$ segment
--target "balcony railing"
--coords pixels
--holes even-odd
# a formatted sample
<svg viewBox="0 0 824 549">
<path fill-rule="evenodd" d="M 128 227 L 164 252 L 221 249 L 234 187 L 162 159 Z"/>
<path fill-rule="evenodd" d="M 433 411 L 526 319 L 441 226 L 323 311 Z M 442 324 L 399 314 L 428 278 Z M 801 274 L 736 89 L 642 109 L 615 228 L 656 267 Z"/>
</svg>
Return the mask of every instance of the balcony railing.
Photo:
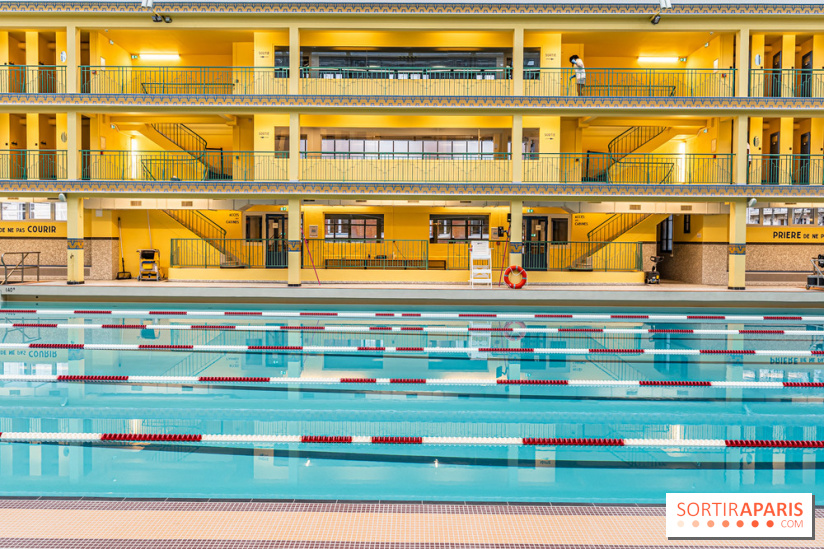
<svg viewBox="0 0 824 549">
<path fill-rule="evenodd" d="M 824 181 L 824 155 L 773 155 L 767 154 L 765 155 L 750 155 L 748 163 L 748 184 L 755 184 L 778 185 L 782 184 L 793 185 L 821 185 Z"/>
<path fill-rule="evenodd" d="M 597 97 L 730 97 L 734 95 L 735 85 L 735 69 L 649 69 L 585 68 L 584 86 L 578 86 L 575 68 L 540 68 L 524 70 L 524 95 L 529 96 L 574 96 Z"/>
<path fill-rule="evenodd" d="M 170 262 L 171 267 L 182 268 L 286 268 L 287 250 L 286 239 L 209 239 L 193 238 L 191 239 L 171 239 Z"/>
<path fill-rule="evenodd" d="M 32 66 L 22 65 L 2 65 L 0 69 L 0 94 L 21 94 L 66 93 L 66 66 L 58 66 L 36 65 Z"/>
<path fill-rule="evenodd" d="M 360 181 L 437 183 L 460 182 L 511 182 L 510 173 L 510 155 L 506 153 L 351 153 L 307 152 L 302 154 L 300 165 L 300 178 L 306 181 L 328 181 L 345 182 Z"/>
<path fill-rule="evenodd" d="M 102 94 L 190 95 L 281 95 L 287 92 L 288 69 L 282 68 L 248 67 L 177 67 L 155 66 L 80 66 L 81 93 Z"/>
<path fill-rule="evenodd" d="M 750 97 L 795 97 L 799 98 L 808 97 L 824 97 L 824 69 L 750 69 Z"/>
<path fill-rule="evenodd" d="M 419 68 L 413 67 L 391 68 L 350 68 L 306 67 L 301 70 L 301 93 L 309 95 L 403 96 L 512 96 L 511 68 Z"/>
<path fill-rule="evenodd" d="M 288 165 L 287 153 L 274 152 L 210 151 L 177 152 L 173 151 L 145 152 L 94 150 L 81 151 L 82 178 L 91 180 L 192 181 L 223 180 L 248 181 L 282 181 L 287 179 Z"/>
<path fill-rule="evenodd" d="M 429 261 L 428 240 L 358 239 L 336 240 L 310 239 L 303 244 L 303 264 L 304 268 L 335 269 L 388 269 L 409 270 L 446 269 L 445 262 Z"/>
<path fill-rule="evenodd" d="M 524 182 L 539 183 L 665 184 L 732 184 L 732 154 L 646 154 L 568 153 L 548 154 L 526 153 L 524 157 Z"/>
<path fill-rule="evenodd" d="M 67 151 L 63 150 L 0 150 L 0 180 L 50 180 L 67 178 Z"/>
</svg>

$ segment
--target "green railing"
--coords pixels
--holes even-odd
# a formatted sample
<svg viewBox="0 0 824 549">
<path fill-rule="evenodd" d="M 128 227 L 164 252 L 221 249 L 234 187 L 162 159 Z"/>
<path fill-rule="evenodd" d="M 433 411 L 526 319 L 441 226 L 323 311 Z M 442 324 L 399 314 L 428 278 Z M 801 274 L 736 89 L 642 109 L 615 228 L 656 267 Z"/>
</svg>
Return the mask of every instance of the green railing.
<svg viewBox="0 0 824 549">
<path fill-rule="evenodd" d="M 619 156 L 619 159 L 626 155 L 635 151 L 642 146 L 664 133 L 667 129 L 666 127 L 650 126 L 635 126 L 623 132 L 608 143 L 607 149 L 610 154 Z"/>
<path fill-rule="evenodd" d="M 207 144 L 207 140 L 195 132 L 185 125 L 180 123 L 154 123 L 150 126 L 167 139 L 175 144 L 186 152 L 194 155 L 201 154 L 206 150 Z"/>
<path fill-rule="evenodd" d="M 805 185 L 821 185 L 824 181 L 824 155 L 766 155 L 750 155 L 748 165 L 748 183 L 774 185 L 782 184 Z"/>
<path fill-rule="evenodd" d="M 524 155 L 523 182 L 538 183 L 592 183 L 615 184 L 728 184 L 732 182 L 732 154 L 642 154 L 612 155 L 608 153 L 550 153 L 546 154 L 528 153 Z"/>
<path fill-rule="evenodd" d="M 22 65 L 2 65 L 0 69 L 0 94 L 26 94 L 49 93 L 66 93 L 66 66 L 58 66 L 36 65 L 32 66 Z"/>
<path fill-rule="evenodd" d="M 240 239 L 171 239 L 170 266 L 177 268 L 286 268 L 287 250 L 286 239 L 264 239 L 260 240 Z"/>
<path fill-rule="evenodd" d="M 0 150 L 0 180 L 50 180 L 67 178 L 67 151 L 63 150 Z"/>
<path fill-rule="evenodd" d="M 642 253 L 642 243 L 638 242 L 524 242 L 523 266 L 526 270 L 541 271 L 589 271 L 628 272 L 639 271 L 643 270 Z"/>
<path fill-rule="evenodd" d="M 138 94 L 161 95 L 281 95 L 287 92 L 288 69 L 268 67 L 202 67 L 134 66 L 80 66 L 81 92 L 95 94 Z"/>
<path fill-rule="evenodd" d="M 572 96 L 601 97 L 730 97 L 734 95 L 735 85 L 735 69 L 690 69 L 594 68 L 585 68 L 584 86 L 579 86 L 579 80 L 576 76 L 576 69 L 571 68 L 547 68 L 525 69 L 524 74 L 525 86 L 524 94 L 528 96 Z"/>
<path fill-rule="evenodd" d="M 824 97 L 824 69 L 750 69 L 750 97 Z"/>
<path fill-rule="evenodd" d="M 469 270 L 470 244 L 475 240 L 450 240 L 430 244 L 430 258 L 437 260 L 441 260 L 446 261 L 446 269 L 451 270 Z M 501 267 L 505 267 L 509 265 L 509 260 L 508 243 L 505 241 L 489 241 L 490 251 L 493 271 L 500 271 Z"/>
<path fill-rule="evenodd" d="M 197 156 L 185 151 L 136 152 L 128 151 L 81 151 L 82 161 L 82 178 L 94 180 L 115 180 L 172 181 L 176 180 L 195 181 L 230 179 L 237 181 L 283 181 L 287 179 L 288 165 L 288 154 L 279 152 L 238 152 L 204 151 L 198 152 Z M 218 175 L 208 167 L 211 165 L 220 165 L 221 161 L 226 173 Z"/>
<path fill-rule="evenodd" d="M 307 67 L 301 69 L 301 93 L 309 95 L 423 96 L 512 96 L 511 69 L 507 68 L 434 68 L 404 67 L 382 68 L 369 67 L 357 68 Z"/>
<path fill-rule="evenodd" d="M 182 225 L 203 239 L 218 241 L 225 241 L 226 234 L 226 230 L 200 211 L 186 209 L 188 210 L 162 210 L 168 215 L 177 221 Z"/>
<path fill-rule="evenodd" d="M 304 242 L 303 249 L 303 268 L 333 269 L 386 269 L 409 270 L 446 269 L 445 263 L 440 261 L 430 261 L 428 252 L 429 242 L 425 240 L 364 239 L 329 240 L 318 239 L 311 239 Z"/>
<path fill-rule="evenodd" d="M 614 214 L 586 234 L 589 241 L 607 242 L 611 241 L 637 225 L 642 221 L 651 215 L 647 213 L 621 213 Z"/>
<path fill-rule="evenodd" d="M 511 182 L 510 157 L 508 153 L 351 153 L 308 152 L 302 153 L 300 165 L 300 178 L 305 181 L 333 181 L 338 182 L 361 181 L 394 182 Z"/>
</svg>

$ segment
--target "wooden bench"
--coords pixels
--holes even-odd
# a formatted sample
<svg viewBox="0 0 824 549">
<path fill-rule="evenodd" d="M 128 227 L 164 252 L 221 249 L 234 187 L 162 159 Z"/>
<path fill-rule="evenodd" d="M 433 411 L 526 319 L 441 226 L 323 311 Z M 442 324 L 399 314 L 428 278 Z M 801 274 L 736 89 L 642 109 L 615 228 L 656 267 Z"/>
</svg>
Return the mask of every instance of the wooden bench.
<svg viewBox="0 0 824 549">
<path fill-rule="evenodd" d="M 27 251 L 25 252 L 6 252 L 0 255 L 0 263 L 3 267 L 4 272 L 2 284 L 8 284 L 11 277 L 18 271 L 20 275 L 20 282 L 24 282 L 25 274 L 25 269 L 35 269 L 38 283 L 40 280 L 40 252 Z M 19 260 L 15 263 L 7 263 L 6 256 L 10 256 L 9 259 L 19 255 Z M 30 255 L 36 256 L 36 263 L 25 263 Z"/>
</svg>

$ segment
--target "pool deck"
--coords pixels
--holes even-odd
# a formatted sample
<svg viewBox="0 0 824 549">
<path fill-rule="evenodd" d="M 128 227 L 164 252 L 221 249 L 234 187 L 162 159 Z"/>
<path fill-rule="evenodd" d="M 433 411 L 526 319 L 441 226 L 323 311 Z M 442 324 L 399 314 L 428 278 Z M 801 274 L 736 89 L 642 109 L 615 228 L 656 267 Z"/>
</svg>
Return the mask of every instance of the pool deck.
<svg viewBox="0 0 824 549">
<path fill-rule="evenodd" d="M 143 282 L 129 281 L 90 281 L 83 285 L 70 286 L 61 281 L 56 281 L 0 286 L 0 301 L 17 302 L 73 301 L 78 302 L 147 302 L 329 305 L 422 306 L 458 306 L 464 309 L 498 307 L 585 307 L 589 306 L 633 308 L 652 307 L 751 307 L 785 309 L 816 308 L 824 306 L 824 291 L 805 290 L 803 286 L 753 286 L 743 291 L 728 290 L 724 287 L 666 283 L 656 286 L 607 286 L 589 285 L 529 286 L 517 291 L 502 287 L 472 289 L 461 285 L 359 284 L 305 284 L 298 288 L 273 283 Z"/>
<path fill-rule="evenodd" d="M 489 549 L 496 548 L 529 549 L 649 549 L 662 547 L 717 548 L 821 548 L 821 541 L 754 540 L 736 541 L 702 540 L 666 541 L 663 506 L 602 506 L 559 504 L 429 504 L 415 503 L 177 500 L 20 499 L 0 499 L 0 548 L 109 549 L 193 549 L 197 548 L 226 549 Z M 824 535 L 824 508 L 817 508 L 816 539 Z"/>
</svg>

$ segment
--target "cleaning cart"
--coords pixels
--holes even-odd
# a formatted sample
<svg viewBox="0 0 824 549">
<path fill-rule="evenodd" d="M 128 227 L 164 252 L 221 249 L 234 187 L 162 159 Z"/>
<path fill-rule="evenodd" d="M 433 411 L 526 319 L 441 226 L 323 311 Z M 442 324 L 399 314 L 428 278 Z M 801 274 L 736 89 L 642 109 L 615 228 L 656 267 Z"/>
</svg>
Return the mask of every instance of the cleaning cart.
<svg viewBox="0 0 824 549">
<path fill-rule="evenodd" d="M 145 280 L 158 281 L 161 279 L 161 275 L 159 265 L 159 250 L 155 249 L 143 249 L 138 250 L 139 256 L 139 265 L 138 280 L 141 281 Z"/>
<path fill-rule="evenodd" d="M 819 254 L 817 258 L 812 258 L 811 262 L 813 266 L 813 274 L 807 276 L 806 289 L 816 288 L 817 289 L 824 289 L 824 272 L 821 271 L 824 269 L 824 254 Z"/>
</svg>

